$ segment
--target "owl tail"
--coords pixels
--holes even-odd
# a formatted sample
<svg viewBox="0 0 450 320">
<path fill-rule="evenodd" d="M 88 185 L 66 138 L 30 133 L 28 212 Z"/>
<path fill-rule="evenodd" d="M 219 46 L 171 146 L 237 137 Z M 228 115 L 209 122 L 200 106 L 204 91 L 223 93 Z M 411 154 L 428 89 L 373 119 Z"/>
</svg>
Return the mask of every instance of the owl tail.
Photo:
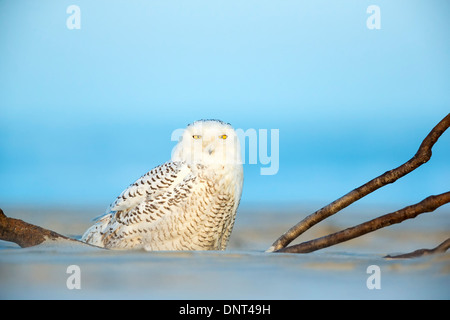
<svg viewBox="0 0 450 320">
<path fill-rule="evenodd" d="M 107 214 L 96 220 L 96 223 L 92 226 L 86 230 L 81 239 L 81 241 L 100 247 L 104 247 L 103 241 L 104 233 L 112 217 L 112 214 Z"/>
</svg>

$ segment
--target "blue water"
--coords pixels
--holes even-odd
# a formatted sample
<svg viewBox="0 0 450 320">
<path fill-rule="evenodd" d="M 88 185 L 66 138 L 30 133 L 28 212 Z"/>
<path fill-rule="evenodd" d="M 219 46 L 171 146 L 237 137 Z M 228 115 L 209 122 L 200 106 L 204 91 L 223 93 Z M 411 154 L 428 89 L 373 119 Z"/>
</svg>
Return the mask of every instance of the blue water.
<svg viewBox="0 0 450 320">
<path fill-rule="evenodd" d="M 270 1 L 199 1 L 185 3 L 174 1 L 135 1 L 126 4 L 120 1 L 77 1 L 81 16 L 80 29 L 69 29 L 66 22 L 71 16 L 65 10 L 74 3 L 57 1 L 1 1 L 0 6 L 0 179 L 0 204 L 41 204 L 45 205 L 109 203 L 128 185 L 145 172 L 169 159 L 174 142 L 170 140 L 172 131 L 198 119 L 217 118 L 229 122 L 237 129 L 279 129 L 279 169 L 275 175 L 261 176 L 260 170 L 265 164 L 246 164 L 243 203 L 307 203 L 311 201 L 328 202 L 370 179 L 408 160 L 431 128 L 449 112 L 450 48 L 447 36 L 449 25 L 447 1 L 378 1 L 382 29 L 367 29 L 369 2 L 285 1 L 281 4 Z M 448 191 L 450 138 L 447 132 L 435 147 L 432 161 L 412 175 L 368 199 L 374 203 L 409 203 L 419 201 L 430 194 Z"/>
</svg>

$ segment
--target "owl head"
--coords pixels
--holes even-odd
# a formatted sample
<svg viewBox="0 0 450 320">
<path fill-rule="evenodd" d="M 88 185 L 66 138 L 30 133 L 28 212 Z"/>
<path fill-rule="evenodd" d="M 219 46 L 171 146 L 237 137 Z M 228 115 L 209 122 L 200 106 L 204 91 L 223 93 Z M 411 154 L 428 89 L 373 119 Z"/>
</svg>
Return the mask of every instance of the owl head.
<svg viewBox="0 0 450 320">
<path fill-rule="evenodd" d="M 217 120 L 198 120 L 188 125 L 181 136 L 177 145 L 174 150 L 172 157 L 172 161 L 184 161 L 189 164 L 217 165 L 234 164 L 242 164 L 240 145 L 239 139 L 235 131 L 230 124 Z"/>
</svg>

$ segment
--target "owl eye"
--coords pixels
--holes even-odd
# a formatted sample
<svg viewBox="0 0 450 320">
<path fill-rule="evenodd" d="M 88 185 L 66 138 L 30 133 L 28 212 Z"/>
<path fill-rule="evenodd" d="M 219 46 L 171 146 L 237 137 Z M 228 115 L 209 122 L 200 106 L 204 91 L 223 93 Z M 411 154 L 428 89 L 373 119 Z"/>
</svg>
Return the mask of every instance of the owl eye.
<svg viewBox="0 0 450 320">
<path fill-rule="evenodd" d="M 227 139 L 228 136 L 225 134 L 219 136 L 220 139 L 225 139 L 223 140 Z"/>
<path fill-rule="evenodd" d="M 192 135 L 193 139 L 199 139 L 202 137 L 199 135 L 193 135 L 193 137 Z"/>
</svg>

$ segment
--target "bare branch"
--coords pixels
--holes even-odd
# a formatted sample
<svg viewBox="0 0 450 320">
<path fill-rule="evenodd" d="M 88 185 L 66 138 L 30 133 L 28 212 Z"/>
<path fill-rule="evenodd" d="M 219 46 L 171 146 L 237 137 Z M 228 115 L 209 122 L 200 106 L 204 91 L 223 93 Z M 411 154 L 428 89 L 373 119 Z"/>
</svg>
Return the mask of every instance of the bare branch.
<svg viewBox="0 0 450 320">
<path fill-rule="evenodd" d="M 34 246 L 40 244 L 46 240 L 51 239 L 51 240 L 62 239 L 77 241 L 77 240 L 66 237 L 55 232 L 32 224 L 30 224 L 21 220 L 7 217 L 0 208 L 0 240 L 10 241 L 15 243 L 22 247 L 29 247 Z"/>
<path fill-rule="evenodd" d="M 357 188 L 331 203 L 308 216 L 291 228 L 273 243 L 267 251 L 271 252 L 279 250 L 285 247 L 291 242 L 307 230 L 319 222 L 327 218 L 367 195 L 386 185 L 394 182 L 417 168 L 428 161 L 431 157 L 432 153 L 432 147 L 443 133 L 450 125 L 450 114 L 446 114 L 448 115 L 435 126 L 423 141 L 415 155 L 409 161 L 394 169 L 386 172 L 363 185 Z"/>
<path fill-rule="evenodd" d="M 428 197 L 422 201 L 414 205 L 409 206 L 395 212 L 384 215 L 372 220 L 344 230 L 322 237 L 278 250 L 277 252 L 302 253 L 308 253 L 350 240 L 363 235 L 394 224 L 400 223 L 405 220 L 414 218 L 420 214 L 433 211 L 437 208 L 449 202 L 450 202 L 450 192 Z"/>
</svg>

